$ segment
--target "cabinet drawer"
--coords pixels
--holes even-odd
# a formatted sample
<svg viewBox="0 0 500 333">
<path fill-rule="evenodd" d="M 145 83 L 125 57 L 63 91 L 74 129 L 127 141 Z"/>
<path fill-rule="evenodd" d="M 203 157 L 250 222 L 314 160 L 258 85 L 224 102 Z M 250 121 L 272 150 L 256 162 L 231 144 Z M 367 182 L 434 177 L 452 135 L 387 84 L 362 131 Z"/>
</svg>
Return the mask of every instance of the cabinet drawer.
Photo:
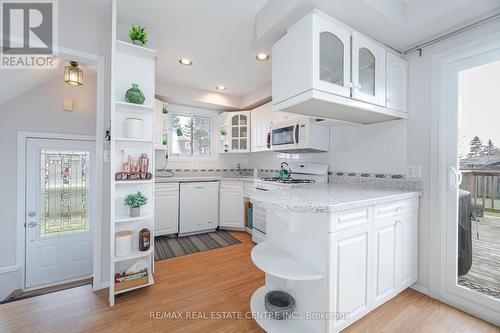
<svg viewBox="0 0 500 333">
<path fill-rule="evenodd" d="M 156 183 L 155 186 L 155 191 L 175 191 L 179 190 L 179 184 L 178 182 L 175 182 L 171 183 Z"/>
<path fill-rule="evenodd" d="M 350 228 L 372 222 L 372 211 L 371 207 L 364 207 L 350 210 L 337 212 L 330 215 L 330 232 L 333 232 Z"/>
<path fill-rule="evenodd" d="M 412 198 L 410 199 L 401 200 L 383 204 L 376 205 L 374 206 L 373 215 L 374 219 L 383 219 L 392 217 L 408 213 L 414 211 L 418 209 L 418 198 Z"/>
</svg>

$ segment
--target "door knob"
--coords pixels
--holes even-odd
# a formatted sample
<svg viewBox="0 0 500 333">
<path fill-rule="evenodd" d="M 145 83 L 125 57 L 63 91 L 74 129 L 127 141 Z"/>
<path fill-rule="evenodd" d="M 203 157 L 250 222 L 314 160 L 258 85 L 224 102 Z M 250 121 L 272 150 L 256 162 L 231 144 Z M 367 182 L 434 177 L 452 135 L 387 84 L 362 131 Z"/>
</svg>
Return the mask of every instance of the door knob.
<svg viewBox="0 0 500 333">
<path fill-rule="evenodd" d="M 34 211 L 29 211 L 28 213 L 28 217 L 35 217 L 36 216 L 36 212 Z"/>
</svg>

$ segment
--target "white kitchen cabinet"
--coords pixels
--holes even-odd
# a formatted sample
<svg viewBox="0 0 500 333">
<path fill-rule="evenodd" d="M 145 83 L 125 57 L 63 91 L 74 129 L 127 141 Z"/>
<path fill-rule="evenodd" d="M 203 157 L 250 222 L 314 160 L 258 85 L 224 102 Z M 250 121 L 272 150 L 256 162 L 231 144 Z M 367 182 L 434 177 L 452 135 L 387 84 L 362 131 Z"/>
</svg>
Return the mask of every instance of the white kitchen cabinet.
<svg viewBox="0 0 500 333">
<path fill-rule="evenodd" d="M 272 79 L 273 104 L 277 104 L 311 89 L 315 89 L 344 96 L 350 96 L 350 31 L 347 26 L 336 22 L 322 15 L 318 11 L 305 16 L 289 29 L 284 37 L 274 45 L 272 50 L 273 56 Z"/>
<path fill-rule="evenodd" d="M 250 111 L 251 118 L 251 151 L 254 152 L 267 151 L 271 149 L 267 145 L 267 138 L 270 133 L 271 129 L 271 104 L 270 102 Z"/>
<path fill-rule="evenodd" d="M 178 233 L 179 219 L 178 221 L 179 203 L 179 183 L 155 183 L 155 204 L 154 225 L 155 235 L 165 235 Z"/>
<path fill-rule="evenodd" d="M 219 228 L 225 229 L 245 230 L 244 219 L 244 186 L 242 181 L 222 181 L 220 188 L 220 213 Z"/>
<path fill-rule="evenodd" d="M 408 65 L 407 61 L 396 55 L 390 52 L 387 52 L 386 73 L 386 107 L 403 112 L 407 112 L 407 100 L 408 78 Z"/>
<path fill-rule="evenodd" d="M 251 118 L 250 111 L 242 111 L 240 112 L 225 112 L 219 115 L 219 130 L 223 130 L 226 134 L 220 139 L 221 143 L 220 152 L 239 153 L 243 153 L 250 152 L 251 144 Z"/>
<path fill-rule="evenodd" d="M 361 226 L 330 234 L 330 273 L 331 271 L 329 290 L 330 290 L 329 307 L 331 313 L 347 314 L 346 318 L 336 318 L 333 322 L 330 332 L 337 332 L 343 329 L 369 312 L 371 308 L 372 258 L 372 224 L 368 223 Z"/>
<path fill-rule="evenodd" d="M 397 268 L 398 269 L 397 292 L 401 291 L 417 282 L 418 278 L 418 211 L 416 210 L 411 213 L 397 218 L 399 227 L 398 234 L 399 242 L 398 255 L 400 258 L 399 264 Z"/>
<path fill-rule="evenodd" d="M 397 282 L 399 278 L 398 266 L 400 265 L 400 257 L 398 250 L 400 243 L 398 235 L 399 229 L 399 224 L 397 219 L 394 218 L 375 222 L 373 229 L 373 280 L 373 306 L 377 306 L 388 300 L 398 292 Z"/>
<path fill-rule="evenodd" d="M 294 113 L 312 117 L 366 124 L 407 118 L 407 114 L 399 109 L 386 106 L 386 55 L 388 51 L 384 46 L 317 9 L 313 9 L 288 29 L 286 35 L 274 44 L 272 51 L 272 74 L 273 112 L 283 112 Z M 400 72 L 394 75 L 400 75 L 397 80 L 403 79 Z"/>
<path fill-rule="evenodd" d="M 386 50 L 376 42 L 369 38 L 357 32 L 353 32 L 352 39 L 352 85 L 353 83 L 352 97 L 358 100 L 378 105 L 385 106 L 386 100 L 386 85 L 385 78 L 386 72 L 385 68 L 386 64 Z"/>
</svg>

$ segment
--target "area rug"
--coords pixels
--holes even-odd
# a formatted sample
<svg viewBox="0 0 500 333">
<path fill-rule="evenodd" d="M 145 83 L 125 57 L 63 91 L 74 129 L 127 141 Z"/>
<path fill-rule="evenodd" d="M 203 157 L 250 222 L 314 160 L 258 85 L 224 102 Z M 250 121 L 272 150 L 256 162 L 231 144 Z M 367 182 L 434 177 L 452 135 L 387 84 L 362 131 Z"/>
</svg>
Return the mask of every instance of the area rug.
<svg viewBox="0 0 500 333">
<path fill-rule="evenodd" d="M 155 237 L 155 261 L 163 260 L 185 255 L 209 250 L 241 243 L 240 241 L 225 231 L 216 231 L 214 232 L 189 236 L 179 237 L 178 238 L 165 236 Z"/>
</svg>

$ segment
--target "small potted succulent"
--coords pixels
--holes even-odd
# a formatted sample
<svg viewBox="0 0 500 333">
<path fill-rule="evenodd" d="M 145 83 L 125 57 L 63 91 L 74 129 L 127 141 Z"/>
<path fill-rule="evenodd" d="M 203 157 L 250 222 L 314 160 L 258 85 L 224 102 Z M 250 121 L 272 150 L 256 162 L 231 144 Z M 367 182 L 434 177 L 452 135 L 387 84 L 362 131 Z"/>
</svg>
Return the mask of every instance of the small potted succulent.
<svg viewBox="0 0 500 333">
<path fill-rule="evenodd" d="M 132 24 L 131 29 L 129 32 L 129 37 L 135 45 L 143 46 L 147 43 L 148 39 L 148 35 L 145 27 L 140 27 L 142 26 Z"/>
<path fill-rule="evenodd" d="M 162 108 L 162 113 L 166 115 L 167 113 L 168 115 L 168 109 L 167 105 L 163 105 Z"/>
<path fill-rule="evenodd" d="M 130 194 L 125 197 L 124 202 L 125 205 L 130 207 L 130 217 L 136 217 L 140 216 L 140 207 L 146 204 L 148 199 L 139 190 L 138 192 L 134 194 Z"/>
<path fill-rule="evenodd" d="M 227 133 L 224 129 L 221 129 L 219 132 L 220 140 L 223 141 L 225 140 Z"/>
</svg>

